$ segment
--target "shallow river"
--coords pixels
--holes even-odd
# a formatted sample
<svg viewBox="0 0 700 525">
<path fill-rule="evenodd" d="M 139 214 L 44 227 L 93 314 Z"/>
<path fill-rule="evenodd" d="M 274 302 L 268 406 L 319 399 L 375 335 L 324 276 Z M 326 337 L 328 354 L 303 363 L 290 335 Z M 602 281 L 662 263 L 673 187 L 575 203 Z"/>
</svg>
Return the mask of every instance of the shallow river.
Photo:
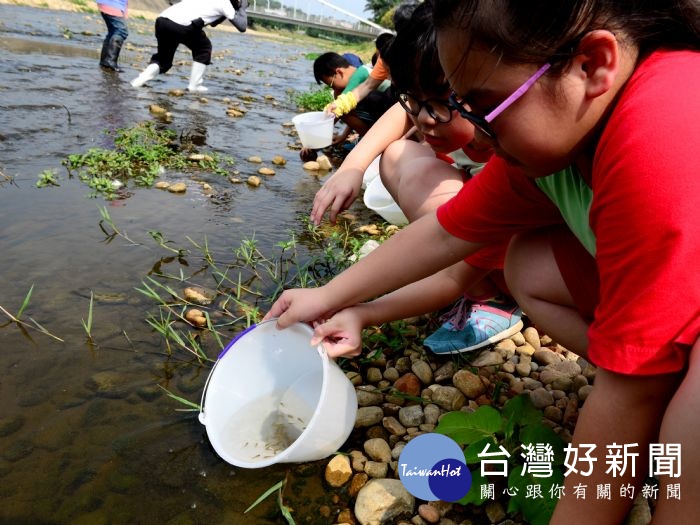
<svg viewBox="0 0 700 525">
<path fill-rule="evenodd" d="M 290 470 L 284 466 L 248 471 L 227 465 L 213 453 L 195 413 L 176 411 L 183 406 L 161 392 L 157 385 L 197 403 L 212 364 L 200 365 L 184 351 L 167 355 L 165 342 L 144 320 L 156 310 L 154 302 L 135 290 L 156 265 L 196 281 L 201 259 L 186 256 L 183 261 L 161 260 L 173 254 L 155 243 L 147 231 L 158 231 L 175 246 L 194 251 L 188 237 L 201 244 L 205 238 L 214 256 L 224 258 L 244 239 L 256 238 L 263 251 L 305 229 L 300 218 L 308 213 L 319 179 L 303 171 L 285 124 L 297 111 L 286 90 L 307 90 L 314 83 L 307 52 L 324 51 L 290 41 L 211 30 L 215 57 L 206 77 L 208 104 L 196 96 L 170 97 L 169 89 L 186 87 L 190 57 L 181 48 L 172 71 L 143 89 L 133 90 L 128 83 L 146 64 L 155 44 L 151 21 L 130 20 L 130 38 L 121 58 L 124 74 L 104 74 L 96 64 L 105 24 L 97 16 L 1 5 L 0 10 L 0 264 L 0 305 L 14 316 L 33 285 L 33 293 L 20 319 L 35 320 L 63 342 L 12 322 L 0 311 L 0 523 L 283 523 L 272 498 L 245 515 L 242 511 Z M 89 196 L 89 187 L 69 176 L 60 163 L 69 154 L 111 145 L 105 132 L 151 120 L 147 106 L 158 103 L 173 113 L 172 129 L 194 138 L 202 151 L 231 155 L 243 180 L 260 168 L 245 159 L 256 154 L 277 172 L 255 189 L 212 174 L 199 175 L 213 187 L 211 197 L 188 174 L 166 173 L 162 178 L 187 182 L 187 193 L 178 195 L 154 189 L 134 189 L 128 198 L 111 202 Z M 294 471 L 299 523 L 316 522 L 324 496 L 312 466 Z M 115 225 L 133 241 L 117 236 L 110 241 L 99 227 L 102 206 L 107 209 Z M 224 97 L 248 99 L 244 118 L 226 117 Z M 38 174 L 49 169 L 57 172 L 59 187 L 36 188 Z M 94 294 L 93 344 L 89 344 L 81 320 L 88 317 L 90 292 Z M 269 161 L 278 154 L 288 159 L 285 167 L 272 166 Z"/>
</svg>

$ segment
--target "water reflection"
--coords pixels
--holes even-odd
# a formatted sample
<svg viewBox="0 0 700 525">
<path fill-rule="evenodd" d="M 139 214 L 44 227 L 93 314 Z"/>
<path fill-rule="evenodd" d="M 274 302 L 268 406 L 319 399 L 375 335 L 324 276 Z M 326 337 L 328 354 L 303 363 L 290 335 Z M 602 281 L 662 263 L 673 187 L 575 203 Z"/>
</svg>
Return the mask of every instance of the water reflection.
<svg viewBox="0 0 700 525">
<path fill-rule="evenodd" d="M 307 89 L 311 82 L 311 63 L 299 57 L 308 51 L 287 42 L 262 40 L 249 35 L 215 32 L 215 49 L 231 49 L 208 70 L 207 102 L 191 96 L 171 97 L 166 93 L 185 84 L 185 69 L 163 77 L 153 89 L 133 91 L 126 81 L 137 73 L 152 45 L 152 22 L 133 20 L 129 41 L 135 46 L 122 54 L 123 75 L 104 74 L 96 64 L 103 23 L 98 17 L 2 5 L 0 88 L 2 94 L 0 168 L 13 182 L 0 178 L 0 304 L 13 314 L 19 311 L 32 285 L 34 290 L 21 318 L 31 325 L 32 319 L 65 341 L 61 342 L 10 321 L 0 312 L 0 394 L 4 403 L 0 418 L 0 523 L 278 523 L 274 500 L 267 501 L 248 514 L 242 513 L 261 493 L 286 475 L 308 479 L 309 494 L 299 481 L 296 491 L 312 503 L 308 515 L 318 517 L 314 505 L 324 497 L 316 465 L 245 471 L 223 463 L 209 447 L 201 425 L 162 389 L 197 403 L 210 368 L 185 352 L 171 352 L 145 320 L 156 311 L 154 302 L 137 290 L 148 275 L 164 274 L 199 283 L 209 271 L 197 246 L 207 246 L 215 260 L 227 262 L 242 240 L 254 237 L 263 251 L 288 238 L 290 228 L 300 234 L 298 218 L 307 214 L 319 181 L 303 171 L 283 125 L 296 111 L 284 94 L 287 88 Z M 150 119 L 149 104 L 165 105 L 173 114 L 172 128 L 203 150 L 234 156 L 241 180 L 260 168 L 246 159 L 255 154 L 267 161 L 280 154 L 289 162 L 255 189 L 210 174 L 203 177 L 213 188 L 212 197 L 184 173 L 164 173 L 164 178 L 188 182 L 185 195 L 133 188 L 129 199 L 108 203 L 89 197 L 90 190 L 60 165 L 66 155 L 111 145 L 112 138 L 104 133 Z M 37 175 L 47 169 L 55 170 L 60 187 L 36 189 Z M 226 116 L 224 96 L 240 102 L 248 112 L 238 120 Z M 158 231 L 184 253 L 179 257 L 156 243 L 148 231 Z M 100 229 L 103 205 L 123 235 Z M 92 342 L 80 322 L 86 319 L 93 298 Z M 203 342 L 210 357 L 218 354 L 216 341 Z M 170 285 L 180 290 L 184 285 L 175 278 Z M 232 74 L 230 68 L 242 69 L 243 75 Z"/>
</svg>

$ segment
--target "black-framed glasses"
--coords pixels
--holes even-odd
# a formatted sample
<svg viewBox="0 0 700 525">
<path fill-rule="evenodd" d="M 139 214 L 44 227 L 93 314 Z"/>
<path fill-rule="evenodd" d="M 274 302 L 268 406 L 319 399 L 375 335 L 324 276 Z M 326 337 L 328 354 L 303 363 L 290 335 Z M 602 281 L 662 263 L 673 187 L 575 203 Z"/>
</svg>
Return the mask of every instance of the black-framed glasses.
<svg viewBox="0 0 700 525">
<path fill-rule="evenodd" d="M 439 123 L 446 123 L 451 120 L 454 109 L 448 100 L 434 98 L 423 100 L 419 99 L 408 93 L 398 93 L 398 100 L 403 109 L 409 114 L 417 117 L 424 107 L 429 116 Z"/>
<path fill-rule="evenodd" d="M 496 139 L 496 134 L 490 124 L 493 120 L 516 101 L 529 90 L 540 77 L 551 67 L 551 63 L 546 63 L 540 68 L 517 89 L 499 105 L 485 116 L 481 116 L 476 114 L 470 110 L 466 109 L 467 103 L 459 100 L 454 92 L 450 93 L 449 102 L 451 108 L 457 111 L 461 117 L 472 123 L 476 128 L 490 139 Z"/>
</svg>

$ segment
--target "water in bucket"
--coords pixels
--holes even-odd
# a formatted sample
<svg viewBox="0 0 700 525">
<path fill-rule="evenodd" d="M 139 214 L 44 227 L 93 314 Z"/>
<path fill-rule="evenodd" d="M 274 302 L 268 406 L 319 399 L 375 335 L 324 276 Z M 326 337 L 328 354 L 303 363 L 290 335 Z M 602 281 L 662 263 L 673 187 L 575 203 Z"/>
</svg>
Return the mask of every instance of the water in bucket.
<svg viewBox="0 0 700 525">
<path fill-rule="evenodd" d="M 206 427 L 210 443 L 222 459 L 234 465 L 247 468 L 259 468 L 282 462 L 314 461 L 328 456 L 337 450 L 348 437 L 354 425 L 357 409 L 357 400 L 353 385 L 334 361 L 328 358 L 322 346 L 312 347 L 310 343 L 313 330 L 307 325 L 300 323 L 279 331 L 272 320 L 252 327 L 231 342 L 220 356 L 210 374 L 203 394 L 199 419 Z"/>
</svg>

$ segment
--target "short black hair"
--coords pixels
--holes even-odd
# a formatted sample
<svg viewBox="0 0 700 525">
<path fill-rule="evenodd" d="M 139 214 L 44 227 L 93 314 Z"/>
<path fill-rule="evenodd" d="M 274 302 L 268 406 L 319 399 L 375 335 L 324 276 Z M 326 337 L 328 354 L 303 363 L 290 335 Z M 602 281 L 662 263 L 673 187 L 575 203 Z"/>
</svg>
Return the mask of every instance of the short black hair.
<svg viewBox="0 0 700 525">
<path fill-rule="evenodd" d="M 337 68 L 345 68 L 350 67 L 350 63 L 343 57 L 339 54 L 334 52 L 327 52 L 316 58 L 313 65 L 314 77 L 317 83 L 321 85 L 323 77 L 331 77 L 334 75 Z"/>
<path fill-rule="evenodd" d="M 397 92 L 413 92 L 417 90 L 424 93 L 434 93 L 449 89 L 439 60 L 435 33 L 432 21 L 432 6 L 426 2 L 416 7 L 411 17 L 397 33 L 386 53 L 381 56 L 391 72 L 392 81 Z"/>
<path fill-rule="evenodd" d="M 403 26 L 409 21 L 414 11 L 421 3 L 416 0 L 406 0 L 397 6 L 392 16 L 392 21 L 396 32 L 400 31 Z"/>
<path fill-rule="evenodd" d="M 386 32 L 381 34 L 376 38 L 375 43 L 376 48 L 380 55 L 384 55 L 388 47 L 391 43 L 394 38 L 394 33 Z"/>
</svg>

